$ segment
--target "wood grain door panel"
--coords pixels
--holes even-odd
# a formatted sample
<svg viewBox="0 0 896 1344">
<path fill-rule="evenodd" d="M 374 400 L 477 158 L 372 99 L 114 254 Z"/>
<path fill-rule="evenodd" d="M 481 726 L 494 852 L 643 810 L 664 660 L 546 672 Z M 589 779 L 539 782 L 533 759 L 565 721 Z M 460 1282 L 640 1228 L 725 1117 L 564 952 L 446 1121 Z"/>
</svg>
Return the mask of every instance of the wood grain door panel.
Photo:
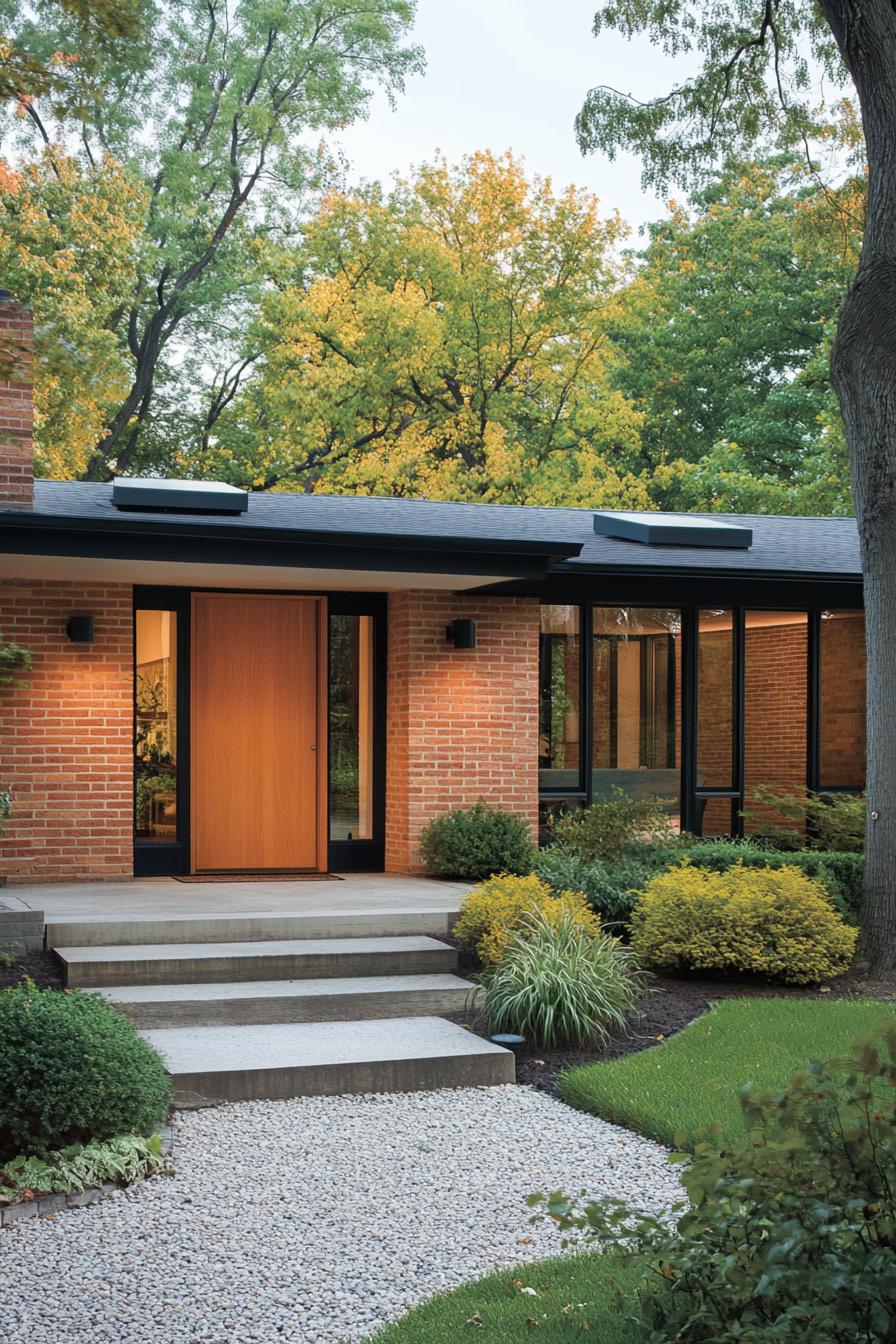
<svg viewBox="0 0 896 1344">
<path fill-rule="evenodd" d="M 192 600 L 191 751 L 191 843 L 193 872 L 318 869 L 319 865 L 321 776 L 319 631 L 320 599 L 285 596 L 195 593 Z"/>
</svg>

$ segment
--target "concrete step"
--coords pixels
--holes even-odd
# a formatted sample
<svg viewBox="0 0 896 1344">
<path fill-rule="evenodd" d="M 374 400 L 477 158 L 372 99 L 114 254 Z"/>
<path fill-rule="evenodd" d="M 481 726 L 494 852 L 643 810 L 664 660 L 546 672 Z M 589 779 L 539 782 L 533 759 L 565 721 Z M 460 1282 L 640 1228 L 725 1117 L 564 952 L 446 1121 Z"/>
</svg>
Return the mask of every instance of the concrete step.
<svg viewBox="0 0 896 1344">
<path fill-rule="evenodd" d="M 385 1020 L 147 1030 L 141 1033 L 161 1054 L 174 1081 L 174 1105 L 191 1108 L 231 1101 L 322 1095 L 399 1092 L 513 1083 L 515 1075 L 514 1055 L 458 1026 L 436 1017 L 410 1017 Z"/>
<path fill-rule="evenodd" d="M 90 988 L 135 985 L 183 984 L 335 978 L 454 972 L 457 964 L 456 949 L 426 936 L 289 940 L 192 944 L 152 944 L 110 947 L 64 946 L 53 949 L 64 965 L 68 986 Z"/>
<path fill-rule="evenodd" d="M 229 983 L 182 984 L 114 986 L 95 991 L 143 1028 L 161 1028 L 314 1022 L 437 1015 L 464 1012 L 472 984 L 452 974 L 431 974 Z"/>
<path fill-rule="evenodd" d="M 331 938 L 352 938 L 378 936 L 442 936 L 449 933 L 457 916 L 457 902 L 437 909 L 397 907 L 260 913 L 248 912 L 216 915 L 196 914 L 161 918 L 85 919 L 74 916 L 49 916 L 46 925 L 46 944 L 49 948 L 209 943 L 214 942 L 247 942 Z"/>
</svg>

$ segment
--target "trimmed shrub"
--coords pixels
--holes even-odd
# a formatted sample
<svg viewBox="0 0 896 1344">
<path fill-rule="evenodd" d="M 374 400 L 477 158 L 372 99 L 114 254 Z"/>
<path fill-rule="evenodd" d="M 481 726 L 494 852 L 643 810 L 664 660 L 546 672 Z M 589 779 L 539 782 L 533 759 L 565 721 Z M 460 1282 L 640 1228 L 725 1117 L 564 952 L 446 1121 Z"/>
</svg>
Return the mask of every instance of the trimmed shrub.
<svg viewBox="0 0 896 1344">
<path fill-rule="evenodd" d="M 697 971 L 750 973 L 793 984 L 817 983 L 847 970 L 855 950 L 857 931 L 846 924 L 834 908 L 821 885 L 794 867 L 751 869 L 738 864 L 721 874 L 684 864 L 650 880 L 632 912 L 631 944 L 645 965 L 673 973 Z"/>
<path fill-rule="evenodd" d="M 689 1201 L 675 1207 L 674 1216 L 647 1217 L 615 1201 L 576 1203 L 558 1192 L 545 1203 L 564 1231 L 573 1230 L 598 1243 L 602 1254 L 641 1270 L 640 1319 L 644 1340 L 724 1344 L 890 1344 L 896 1337 L 896 1157 L 896 1028 L 891 1017 L 878 1034 L 853 1048 L 852 1058 L 813 1066 L 795 1076 L 785 1092 L 743 1090 L 744 1133 L 724 1141 L 717 1128 L 697 1132 L 681 1178 Z"/>
<path fill-rule="evenodd" d="M 525 925 L 526 917 L 540 912 L 550 924 L 558 923 L 565 916 L 571 917 L 585 934 L 597 937 L 601 931 L 600 919 L 589 910 L 585 896 L 579 892 L 565 892 L 555 897 L 548 885 L 533 875 L 525 876 L 500 875 L 492 877 L 469 893 L 463 903 L 453 931 L 459 940 L 474 947 L 483 964 L 497 964 L 502 960 L 514 936 Z"/>
<path fill-rule="evenodd" d="M 556 920 L 539 911 L 526 915 L 509 943 L 500 964 L 483 975 L 481 996 L 476 1003 L 492 1031 L 509 1031 L 523 1035 L 532 1047 L 547 1049 L 566 1044 L 579 1046 L 608 1039 L 610 1027 L 622 1028 L 636 1008 L 644 987 L 632 952 L 610 936 L 588 934 L 574 914 L 566 911 Z"/>
<path fill-rule="evenodd" d="M 678 841 L 671 830 L 668 816 L 660 804 L 631 798 L 619 789 L 615 789 L 613 798 L 562 815 L 554 822 L 551 835 L 552 846 L 571 852 L 586 861 L 617 859 L 630 846 L 644 841 L 645 837 L 654 836 L 674 847 Z"/>
<path fill-rule="evenodd" d="M 599 915 L 604 929 L 627 929 L 633 907 L 641 891 L 651 877 L 680 859 L 681 854 L 661 844 L 644 844 L 632 847 L 614 860 L 586 860 L 569 850 L 558 848 L 545 850 L 536 858 L 534 872 L 547 883 L 555 896 L 566 890 L 580 891 L 584 893 L 592 910 Z"/>
<path fill-rule="evenodd" d="M 528 826 L 521 817 L 499 809 L 492 808 L 480 800 L 471 808 L 452 811 L 436 819 L 427 826 L 421 837 L 422 852 L 428 871 L 437 876 L 482 880 L 502 872 L 526 874 L 531 872 L 536 852 L 530 838 Z"/>
<path fill-rule="evenodd" d="M 698 841 L 686 850 L 687 860 L 695 866 L 723 873 L 739 862 L 745 867 L 790 866 L 797 867 L 824 887 L 838 911 L 850 922 L 856 923 L 861 904 L 864 876 L 864 855 L 859 853 L 817 850 L 785 851 L 775 850 L 755 841 L 719 839 Z"/>
<path fill-rule="evenodd" d="M 78 991 L 41 990 L 28 983 L 0 991 L 0 1162 L 19 1154 L 36 1154 L 133 1132 L 147 1134 L 165 1118 L 171 1084 L 158 1054 L 140 1037 L 129 1020 L 96 996 Z"/>
</svg>

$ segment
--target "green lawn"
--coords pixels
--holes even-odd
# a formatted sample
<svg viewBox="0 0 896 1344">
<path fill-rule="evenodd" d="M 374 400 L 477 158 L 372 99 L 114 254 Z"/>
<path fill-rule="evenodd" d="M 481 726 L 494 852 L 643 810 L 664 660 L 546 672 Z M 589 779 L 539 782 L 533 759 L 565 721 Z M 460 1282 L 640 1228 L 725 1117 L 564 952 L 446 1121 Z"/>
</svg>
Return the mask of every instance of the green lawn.
<svg viewBox="0 0 896 1344">
<path fill-rule="evenodd" d="M 792 1074 L 811 1061 L 835 1057 L 845 1052 L 853 1041 L 896 1013 L 896 1004 L 777 998 L 728 999 L 664 1043 L 618 1060 L 583 1066 L 570 1071 L 560 1080 L 560 1095 L 571 1105 L 622 1125 L 669 1146 L 677 1146 L 681 1135 L 716 1121 L 730 1131 L 741 1125 L 738 1089 L 746 1083 L 772 1087 L 783 1086 Z"/>
<path fill-rule="evenodd" d="M 497 1273 L 465 1285 L 452 1292 L 430 1299 L 376 1336 L 376 1344 L 455 1344 L 472 1339 L 477 1344 L 502 1344 L 509 1340 L 523 1340 L 534 1336 L 542 1344 L 568 1344 L 588 1338 L 598 1344 L 643 1344 L 643 1330 L 622 1320 L 624 1312 L 633 1308 L 637 1274 L 591 1254 L 549 1260 Z M 520 1285 L 535 1288 L 537 1297 L 520 1292 Z"/>
</svg>

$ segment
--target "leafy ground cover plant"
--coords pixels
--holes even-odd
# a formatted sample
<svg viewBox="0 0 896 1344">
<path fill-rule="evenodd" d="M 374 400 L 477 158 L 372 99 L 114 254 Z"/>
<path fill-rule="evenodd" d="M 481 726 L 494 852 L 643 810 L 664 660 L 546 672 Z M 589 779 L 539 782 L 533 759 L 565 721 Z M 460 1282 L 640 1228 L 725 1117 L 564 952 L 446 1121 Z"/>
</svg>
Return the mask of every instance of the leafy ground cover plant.
<svg viewBox="0 0 896 1344">
<path fill-rule="evenodd" d="M 425 863 L 429 872 L 437 876 L 483 880 L 497 873 L 527 874 L 531 872 L 536 853 L 525 820 L 511 813 L 491 807 L 481 800 L 470 808 L 455 810 L 437 818 L 426 827 L 421 836 L 421 846 Z"/>
<path fill-rule="evenodd" d="M 556 897 L 548 885 L 533 875 L 522 877 L 504 874 L 493 877 L 472 890 L 465 898 L 453 930 L 455 936 L 462 942 L 473 948 L 483 965 L 495 965 L 502 961 L 516 933 L 525 926 L 528 917 L 538 912 L 548 924 L 555 924 L 568 916 L 584 934 L 595 937 L 601 934 L 600 920 L 588 907 L 585 896 L 579 892 L 564 892 Z"/>
<path fill-rule="evenodd" d="M 641 1215 L 619 1202 L 576 1202 L 557 1192 L 546 1201 L 547 1209 L 565 1231 L 575 1231 L 642 1273 L 639 1296 L 644 1340 L 704 1344 L 890 1344 L 896 1334 L 896 1019 L 853 1048 L 848 1057 L 814 1065 L 794 1076 L 785 1091 L 745 1088 L 741 1098 L 744 1126 L 735 1138 L 714 1127 L 696 1134 L 681 1178 L 690 1203 L 677 1206 L 674 1220 Z"/>
<path fill-rule="evenodd" d="M 697 868 L 686 862 L 650 880 L 634 907 L 631 919 L 631 943 L 645 966 L 671 973 L 703 972 L 756 974 L 772 980 L 796 984 L 818 983 L 847 970 L 855 951 L 857 932 L 836 912 L 821 885 L 794 867 L 750 869 L 738 864 L 722 873 Z"/>
<path fill-rule="evenodd" d="M 28 982 L 0 991 L 0 1162 L 23 1155 L 34 1155 L 130 1133 L 148 1134 L 157 1128 L 167 1112 L 171 1084 L 158 1053 L 141 1038 L 129 1020 L 93 994 L 40 989 Z"/>
<path fill-rule="evenodd" d="M 506 1031 L 523 1035 L 530 1045 L 548 1050 L 566 1044 L 579 1046 L 608 1040 L 609 1028 L 623 1028 L 636 1011 L 644 986 L 633 952 L 610 935 L 589 933 L 571 911 L 554 920 L 541 910 L 526 914 L 498 964 L 482 976 L 482 993 L 476 1004 L 492 1031 Z"/>
<path fill-rule="evenodd" d="M 6 1162 L 0 1169 L 0 1194 L 13 1201 L 53 1193 L 72 1193 L 113 1181 L 128 1185 L 158 1173 L 165 1167 L 160 1135 L 146 1137 L 129 1134 L 48 1152 L 44 1156 L 20 1155 Z"/>
<path fill-rule="evenodd" d="M 642 842 L 648 837 L 673 846 L 681 842 L 672 832 L 668 816 L 659 803 L 629 798 L 621 789 L 614 789 L 612 798 L 587 807 L 561 814 L 554 823 L 551 835 L 551 846 L 574 854 L 586 861 L 618 859 L 629 846 Z"/>
<path fill-rule="evenodd" d="M 866 800 L 863 794 L 816 793 L 809 791 L 799 794 L 758 785 L 750 794 L 750 803 L 756 806 L 744 808 L 744 816 L 751 825 L 779 848 L 785 850 L 826 850 L 861 853 L 865 844 Z"/>
<path fill-rule="evenodd" d="M 691 1024 L 650 1048 L 616 1059 L 585 1064 L 568 1070 L 559 1080 L 558 1093 L 570 1105 L 631 1129 L 668 1147 L 682 1144 L 682 1137 L 712 1124 L 735 1136 L 743 1125 L 738 1088 L 745 1083 L 780 1090 L 807 1059 L 847 1053 L 853 1041 L 896 1016 L 896 1006 L 880 1002 L 778 997 L 753 997 L 723 1000 Z"/>
</svg>

